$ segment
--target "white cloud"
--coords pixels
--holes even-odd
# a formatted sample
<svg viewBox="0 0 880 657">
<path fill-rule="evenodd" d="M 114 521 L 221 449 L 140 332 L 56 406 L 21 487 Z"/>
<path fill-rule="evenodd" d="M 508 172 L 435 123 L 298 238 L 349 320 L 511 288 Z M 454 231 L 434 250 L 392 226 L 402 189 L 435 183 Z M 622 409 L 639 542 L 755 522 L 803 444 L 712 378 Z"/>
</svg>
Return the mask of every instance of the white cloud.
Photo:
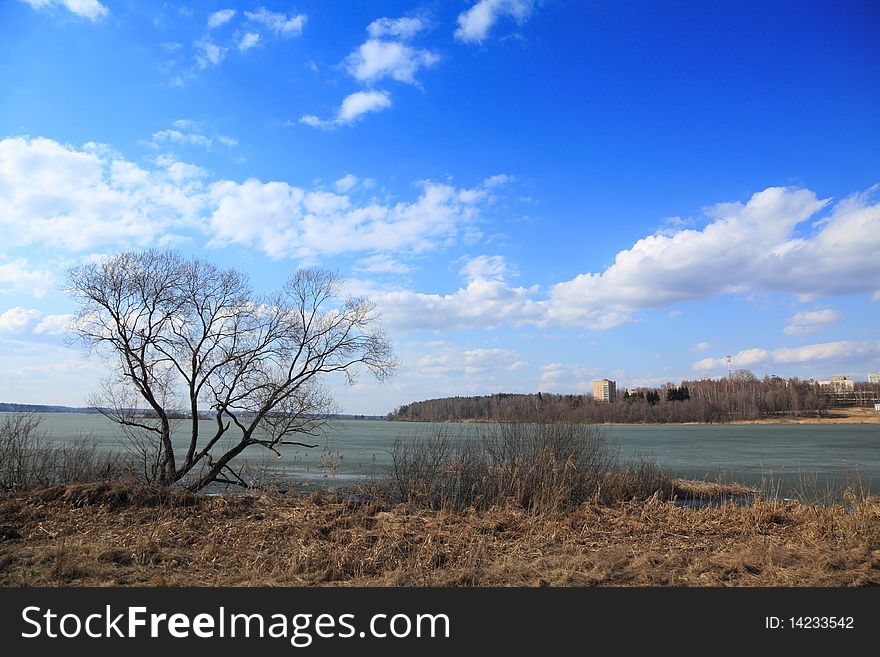
<svg viewBox="0 0 880 657">
<path fill-rule="evenodd" d="M 218 65 L 225 57 L 229 48 L 216 45 L 208 38 L 207 37 L 195 42 L 194 46 L 196 50 L 196 61 L 199 68 L 204 69 L 209 67 Z"/>
<path fill-rule="evenodd" d="M 808 345 L 799 347 L 778 349 L 773 352 L 773 362 L 785 364 L 810 362 L 818 360 L 860 358 L 878 354 L 880 350 L 880 343 L 845 341 Z"/>
<path fill-rule="evenodd" d="M 254 12 L 245 12 L 245 17 L 252 22 L 264 25 L 278 35 L 289 37 L 293 37 L 300 36 L 307 21 L 307 17 L 304 13 L 293 16 L 288 16 L 283 13 L 272 12 L 263 7 Z"/>
<path fill-rule="evenodd" d="M 178 130 L 169 129 L 158 131 L 153 133 L 152 137 L 156 142 L 167 141 L 182 143 L 187 143 L 209 149 L 212 144 L 212 139 L 203 135 L 195 133 L 184 133 Z"/>
<path fill-rule="evenodd" d="M 46 7 L 62 7 L 79 16 L 95 21 L 108 15 L 110 10 L 98 0 L 22 0 L 37 10 Z"/>
<path fill-rule="evenodd" d="M 669 319 L 673 319 L 681 316 L 684 314 L 682 311 L 676 310 L 672 310 L 668 312 L 668 317 Z"/>
<path fill-rule="evenodd" d="M 381 18 L 373 21 L 367 28 L 370 37 L 376 39 L 384 37 L 390 37 L 405 40 L 411 39 L 428 26 L 421 18 L 415 17 L 404 17 L 399 19 Z"/>
<path fill-rule="evenodd" d="M 337 191 L 341 193 L 346 193 L 355 187 L 358 182 L 358 177 L 351 174 L 347 174 L 336 181 L 334 185 Z"/>
<path fill-rule="evenodd" d="M 74 252 L 109 245 L 142 246 L 150 244 L 179 227 L 195 224 L 204 203 L 201 180 L 193 177 L 200 169 L 166 158 L 160 160 L 160 166 L 151 171 L 124 160 L 105 147 L 90 144 L 80 150 L 43 138 L 9 138 L 0 141 L 0 228 L 7 236 L 8 243 L 23 246 L 34 244 L 61 246 Z M 21 276 L 25 266 L 20 262 L 5 271 L 5 278 Z M 30 280 L 37 290 L 45 288 L 44 277 L 34 272 Z"/>
<path fill-rule="evenodd" d="M 437 54 L 427 50 L 413 48 L 401 42 L 370 39 L 361 45 L 347 57 L 345 62 L 347 70 L 354 78 L 362 82 L 374 83 L 386 77 L 410 84 L 416 84 L 415 75 L 420 68 L 432 66 L 441 60 Z"/>
<path fill-rule="evenodd" d="M 695 345 L 695 349 L 700 352 L 705 351 L 711 347 L 711 344 L 707 342 L 700 342 Z"/>
<path fill-rule="evenodd" d="M 235 138 L 222 134 L 211 137 L 201 133 L 199 124 L 189 119 L 178 119 L 173 122 L 173 128 L 157 131 L 152 134 L 153 141 L 152 146 L 157 149 L 162 142 L 167 142 L 190 145 L 210 150 L 215 141 L 229 147 L 234 147 L 238 143 Z"/>
<path fill-rule="evenodd" d="M 209 15 L 207 23 L 208 30 L 211 30 L 221 26 L 229 22 L 237 13 L 235 9 L 224 9 L 215 12 Z"/>
<path fill-rule="evenodd" d="M 8 236 L 8 246 L 49 245 L 77 253 L 109 246 L 141 247 L 172 242 L 182 234 L 205 234 L 213 245 L 240 244 L 258 249 L 273 257 L 311 257 L 317 254 L 419 252 L 433 249 L 471 232 L 486 202 L 482 195 L 446 184 L 422 181 L 417 198 L 409 201 L 379 202 L 375 200 L 356 202 L 347 196 L 320 190 L 310 190 L 283 182 L 207 180 L 205 171 L 168 155 L 156 156 L 150 169 L 127 161 L 107 147 L 91 144 L 79 150 L 45 138 L 0 139 L 0 230 Z M 49 285 L 48 275 L 28 271 L 25 260 L 0 265 L 0 288 L 20 289 L 26 286 L 42 294 Z M 177 127 L 194 127 L 181 121 Z"/>
<path fill-rule="evenodd" d="M 242 183 L 221 181 L 211 186 L 211 202 L 214 210 L 208 221 L 213 245 L 236 243 L 255 247 L 272 257 L 308 257 L 318 253 L 342 253 L 364 251 L 389 252 L 399 250 L 423 251 L 455 236 L 478 216 L 479 204 L 462 201 L 458 190 L 448 185 L 424 182 L 421 196 L 412 203 L 354 205 L 349 197 L 321 191 L 310 191 L 281 182 L 262 182 L 252 179 Z"/>
<path fill-rule="evenodd" d="M 324 120 L 312 115 L 301 116 L 300 122 L 309 126 L 324 129 L 332 129 L 339 126 L 351 125 L 366 113 L 378 112 L 391 107 L 392 102 L 388 93 L 384 91 L 359 91 L 351 94 L 344 99 L 334 118 L 329 120 Z"/>
<path fill-rule="evenodd" d="M 410 272 L 412 268 L 389 255 L 383 254 L 378 254 L 358 260 L 354 268 L 357 271 L 365 272 L 402 274 Z"/>
<path fill-rule="evenodd" d="M 26 309 L 19 306 L 11 308 L 0 314 L 0 332 L 7 333 L 21 333 L 36 321 L 41 315 L 40 311 L 32 309 Z"/>
<path fill-rule="evenodd" d="M 826 325 L 838 321 L 839 317 L 839 313 L 831 308 L 813 311 L 796 313 L 789 324 L 782 331 L 787 335 L 803 335 L 818 332 Z"/>
<path fill-rule="evenodd" d="M 752 196 L 748 203 L 723 203 L 706 209 L 710 222 L 701 230 L 681 230 L 668 235 L 653 235 L 639 240 L 632 248 L 618 253 L 613 264 L 601 273 L 586 273 L 552 287 L 547 318 L 553 322 L 576 325 L 598 313 L 613 313 L 626 322 L 633 311 L 653 307 L 663 307 L 681 301 L 746 291 L 788 292 L 799 295 L 838 294 L 875 290 L 880 283 L 880 223 L 880 203 L 870 205 L 866 196 L 856 195 L 837 204 L 828 218 L 813 224 L 815 234 L 796 237 L 797 226 L 817 213 L 830 202 L 817 199 L 812 191 L 793 188 L 769 188 Z"/>
<path fill-rule="evenodd" d="M 410 291 L 395 291 L 375 293 L 370 296 L 378 303 L 383 315 L 383 320 L 390 326 L 403 330 L 430 330 L 472 328 L 495 328 L 504 324 L 518 325 L 539 322 L 542 311 L 540 305 L 531 299 L 537 288 L 510 288 L 502 282 L 481 279 L 472 281 L 464 288 L 447 295 L 417 293 Z"/>
<path fill-rule="evenodd" d="M 491 176 L 484 180 L 484 186 L 488 188 L 494 187 L 510 183 L 514 181 L 514 177 L 507 174 L 498 174 Z"/>
<path fill-rule="evenodd" d="M 459 273 L 466 281 L 471 282 L 477 280 L 485 280 L 504 281 L 508 275 L 516 275 L 516 269 L 508 265 L 504 257 L 499 255 L 490 256 L 480 255 L 467 261 Z"/>
<path fill-rule="evenodd" d="M 880 204 L 871 205 L 865 195 L 857 195 L 836 205 L 829 216 L 813 223 L 807 235 L 795 238 L 797 227 L 829 204 L 805 189 L 770 188 L 752 196 L 748 203 L 725 203 L 707 208 L 708 224 L 702 230 L 686 229 L 667 235 L 653 235 L 638 241 L 632 248 L 618 253 L 613 264 L 601 273 L 587 273 L 552 287 L 546 299 L 535 298 L 537 290 L 511 289 L 498 280 L 481 292 L 492 291 L 487 300 L 470 286 L 451 294 L 435 295 L 395 292 L 384 296 L 393 318 L 407 328 L 437 328 L 444 322 L 451 327 L 496 326 L 502 323 L 584 327 L 596 330 L 610 329 L 633 321 L 633 313 L 642 309 L 667 306 L 681 301 L 751 291 L 827 294 L 875 291 L 880 281 Z M 823 312 L 818 315 L 803 314 L 798 319 L 815 324 L 818 319 L 830 319 L 834 316 Z M 739 356 L 744 367 L 762 354 L 753 351 Z M 501 298 L 504 311 L 497 314 L 490 309 Z M 710 358 L 700 364 L 700 368 L 717 366 Z M 782 247 L 795 239 L 800 243 L 797 249 Z M 798 277 L 787 275 L 787 271 L 798 271 Z M 477 261 L 487 267 L 492 261 Z"/>
<path fill-rule="evenodd" d="M 479 347 L 471 349 L 466 349 L 443 342 L 431 343 L 429 352 L 416 356 L 405 365 L 404 377 L 413 372 L 422 380 L 427 377 L 434 381 L 454 381 L 459 390 L 465 389 L 476 394 L 483 394 L 511 387 L 511 373 L 529 367 L 515 350 Z"/>
<path fill-rule="evenodd" d="M 36 297 L 44 297 L 52 283 L 52 277 L 48 271 L 35 271 L 29 270 L 27 261 L 23 259 L 0 263 L 0 293 L 19 292 L 27 292 Z"/>
<path fill-rule="evenodd" d="M 598 374 L 597 370 L 586 368 L 582 366 L 559 363 L 549 363 L 541 368 L 541 374 L 538 384 L 538 390 L 545 392 L 574 393 L 586 393 L 592 391 L 592 381 Z"/>
<path fill-rule="evenodd" d="M 78 149 L 43 138 L 0 139 L 0 227 L 10 247 L 38 244 L 80 252 L 115 246 L 135 248 L 204 235 L 212 247 L 235 244 L 257 249 L 274 258 L 310 258 L 322 254 L 367 253 L 376 256 L 429 251 L 477 233 L 480 215 L 493 201 L 495 175 L 472 189 L 425 181 L 414 201 L 358 201 L 342 193 L 307 189 L 284 182 L 209 180 L 206 171 L 168 155 L 156 156 L 149 167 L 128 161 L 105 146 L 90 144 Z M 710 207 L 708 225 L 663 236 L 651 235 L 618 254 L 613 265 L 598 273 L 587 273 L 556 285 L 540 297 L 538 287 L 512 287 L 503 281 L 514 272 L 501 256 L 482 255 L 460 265 L 467 286 L 445 294 L 425 294 L 402 290 L 381 293 L 381 301 L 398 326 L 413 328 L 469 327 L 501 325 L 577 326 L 600 330 L 625 324 L 639 309 L 666 306 L 685 300 L 747 291 L 828 294 L 877 291 L 880 283 L 880 204 L 871 205 L 865 195 L 838 202 L 827 216 L 796 233 L 797 226 L 827 205 L 808 190 L 770 188 L 753 196 L 747 204 L 731 203 Z M 47 272 L 31 271 L 23 259 L 0 264 L 0 290 L 45 293 L 52 283 Z M 821 309 L 796 314 L 790 326 L 822 326 L 836 317 L 832 311 Z M 402 273 L 404 266 L 395 260 L 363 259 L 360 270 Z M 366 187 L 367 180 L 347 174 L 334 187 L 339 192 Z M 197 123 L 180 119 L 171 128 L 181 135 L 200 135 Z M 784 275 L 787 269 L 801 272 L 795 279 Z M 777 248 L 794 240 L 799 248 Z"/>
<path fill-rule="evenodd" d="M 200 125 L 198 122 L 191 119 L 177 119 L 172 122 L 172 127 L 179 130 L 200 130 Z"/>
<path fill-rule="evenodd" d="M 756 348 L 741 351 L 731 357 L 730 367 L 741 368 L 752 366 L 770 361 L 772 355 L 767 350 Z M 713 359 L 709 358 L 703 359 L 694 364 L 693 368 L 698 371 L 703 371 L 727 366 L 727 357 Z"/>
<path fill-rule="evenodd" d="M 861 359 L 880 354 L 880 343 L 845 341 L 837 341 L 790 348 L 782 348 L 771 351 L 759 348 L 753 348 L 742 351 L 731 357 L 731 367 L 747 367 L 757 365 L 768 365 L 772 364 L 783 365 L 811 363 L 817 361 L 830 360 Z M 728 366 L 726 357 L 703 359 L 694 363 L 693 370 L 700 371 L 719 370 Z"/>
<path fill-rule="evenodd" d="M 255 32 L 247 32 L 240 40 L 237 47 L 240 52 L 244 52 L 256 46 L 260 40 L 260 35 Z"/>
<path fill-rule="evenodd" d="M 60 335 L 64 334 L 70 329 L 72 321 L 72 315 L 68 314 L 62 314 L 58 315 L 47 315 L 43 317 L 33 330 L 34 333 L 40 335 Z"/>
<path fill-rule="evenodd" d="M 387 93 L 379 91 L 371 91 L 367 92 L 355 92 L 344 99 L 340 107 L 336 120 L 340 124 L 351 124 L 361 116 L 367 113 L 381 111 L 390 107 L 392 103 Z"/>
<path fill-rule="evenodd" d="M 534 5 L 533 0 L 479 0 L 476 4 L 458 16 L 458 28 L 454 34 L 457 39 L 470 43 L 483 41 L 500 17 L 509 17 L 519 24 L 523 23 L 532 13 Z"/>
</svg>

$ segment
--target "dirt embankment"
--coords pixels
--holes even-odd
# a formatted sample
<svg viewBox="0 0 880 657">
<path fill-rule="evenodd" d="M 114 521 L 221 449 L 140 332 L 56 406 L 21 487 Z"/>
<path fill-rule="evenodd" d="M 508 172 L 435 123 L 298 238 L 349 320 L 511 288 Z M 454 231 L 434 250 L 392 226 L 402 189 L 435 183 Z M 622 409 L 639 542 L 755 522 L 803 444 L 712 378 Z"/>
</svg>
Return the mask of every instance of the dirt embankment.
<svg viewBox="0 0 880 657">
<path fill-rule="evenodd" d="M 850 498 L 844 506 L 813 506 L 762 500 L 750 506 L 722 505 L 697 510 L 654 499 L 608 506 L 585 504 L 568 511 L 537 514 L 513 507 L 457 512 L 300 496 L 241 495 L 205 497 L 134 492 L 114 485 L 82 485 L 0 496 L 0 581 L 3 585 L 222 586 L 286 585 L 479 586 L 487 585 L 762 586 L 843 586 L 880 584 L 880 498 Z"/>
</svg>

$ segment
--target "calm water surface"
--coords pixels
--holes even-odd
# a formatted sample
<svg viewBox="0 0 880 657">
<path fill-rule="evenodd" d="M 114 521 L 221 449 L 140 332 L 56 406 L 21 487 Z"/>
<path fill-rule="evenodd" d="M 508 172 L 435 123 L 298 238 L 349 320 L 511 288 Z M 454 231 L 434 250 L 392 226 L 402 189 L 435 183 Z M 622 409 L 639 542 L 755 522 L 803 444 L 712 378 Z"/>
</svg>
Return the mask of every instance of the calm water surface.
<svg viewBox="0 0 880 657">
<path fill-rule="evenodd" d="M 875 493 L 880 492 L 880 425 L 607 425 L 602 428 L 617 445 L 623 458 L 646 457 L 657 462 L 671 475 L 690 479 L 735 481 L 749 485 L 759 485 L 784 495 L 802 490 L 822 493 L 830 489 L 837 490 L 858 480 L 863 487 Z M 269 454 L 270 466 L 275 473 L 292 481 L 340 487 L 367 476 L 382 476 L 390 465 L 390 454 L 395 440 L 414 440 L 435 430 L 438 425 L 361 420 L 332 422 L 326 434 L 309 441 L 321 444 L 316 450 L 285 446 L 281 460 L 256 447 L 249 457 L 259 463 Z M 115 425 L 101 415 L 81 414 L 45 414 L 43 425 L 51 442 L 62 443 L 89 436 L 107 451 L 125 451 L 126 447 Z M 450 434 L 476 440 L 488 427 L 476 424 L 448 424 L 443 426 Z M 214 423 L 204 420 L 204 432 L 212 431 Z"/>
</svg>

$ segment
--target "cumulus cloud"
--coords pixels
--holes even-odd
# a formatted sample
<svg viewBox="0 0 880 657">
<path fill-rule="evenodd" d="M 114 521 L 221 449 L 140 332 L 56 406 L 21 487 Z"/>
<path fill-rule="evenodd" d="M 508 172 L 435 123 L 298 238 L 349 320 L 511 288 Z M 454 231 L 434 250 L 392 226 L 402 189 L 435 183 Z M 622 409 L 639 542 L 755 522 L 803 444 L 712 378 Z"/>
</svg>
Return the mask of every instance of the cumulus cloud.
<svg viewBox="0 0 880 657">
<path fill-rule="evenodd" d="M 695 349 L 700 352 L 708 350 L 711 346 L 711 344 L 707 342 L 700 342 L 695 345 Z"/>
<path fill-rule="evenodd" d="M 861 341 L 837 341 L 789 348 L 782 348 L 771 351 L 759 348 L 753 348 L 742 351 L 731 357 L 731 367 L 748 367 L 758 365 L 786 365 L 811 363 L 816 361 L 860 359 L 880 355 L 880 343 Z M 728 366 L 726 357 L 703 359 L 694 363 L 693 369 L 697 371 L 719 370 Z"/>
<path fill-rule="evenodd" d="M 348 56 L 345 61 L 346 68 L 350 75 L 361 82 L 374 83 L 386 77 L 410 84 L 416 84 L 415 75 L 420 68 L 429 67 L 439 62 L 440 58 L 436 53 L 423 49 L 417 49 L 398 41 L 389 41 L 378 39 L 369 39 Z"/>
<path fill-rule="evenodd" d="M 575 390 L 584 393 L 592 391 L 592 380 L 597 376 L 598 371 L 581 366 L 554 362 L 543 366 L 541 370 L 541 375 L 538 382 L 538 390 L 548 392 L 561 392 L 570 393 Z"/>
<path fill-rule="evenodd" d="M 73 319 L 72 315 L 68 314 L 59 314 L 57 315 L 45 315 L 34 328 L 33 332 L 38 335 L 62 335 L 66 333 L 70 330 Z"/>
<path fill-rule="evenodd" d="M 410 203 L 355 205 L 348 196 L 321 191 L 310 191 L 281 182 L 262 182 L 251 179 L 242 183 L 222 181 L 211 186 L 212 213 L 208 223 L 213 245 L 238 244 L 256 247 L 271 257 L 308 257 L 318 253 L 334 254 L 361 251 L 388 252 L 400 250 L 424 251 L 455 236 L 479 215 L 479 203 L 462 200 L 462 190 L 440 183 L 424 183 L 419 198 Z"/>
<path fill-rule="evenodd" d="M 412 268 L 389 255 L 383 254 L 378 254 L 358 260 L 354 268 L 356 271 L 376 273 L 385 273 L 402 274 L 410 272 Z"/>
<path fill-rule="evenodd" d="M 358 177 L 351 174 L 347 174 L 335 182 L 334 185 L 337 191 L 341 193 L 346 193 L 354 188 L 359 183 Z"/>
<path fill-rule="evenodd" d="M 155 170 L 147 170 L 123 159 L 108 149 L 92 144 L 78 150 L 44 138 L 9 138 L 0 141 L 0 228 L 8 237 L 8 243 L 23 246 L 34 244 L 59 246 L 71 251 L 81 251 L 109 245 L 144 246 L 154 243 L 177 228 L 196 224 L 204 202 L 198 168 L 164 158 Z M 20 261 L 0 270 L 7 280 L 23 276 L 24 266 Z M 29 280 L 36 290 L 45 289 L 44 276 L 35 272 L 20 280 Z"/>
<path fill-rule="evenodd" d="M 731 356 L 730 365 L 732 367 L 743 368 L 769 362 L 771 358 L 771 354 L 767 350 L 758 348 L 753 348 L 738 352 L 736 355 Z M 693 365 L 695 371 L 704 371 L 728 366 L 727 356 L 720 358 L 710 358 L 702 359 Z"/>
<path fill-rule="evenodd" d="M 701 230 L 690 229 L 642 238 L 631 248 L 618 253 L 613 264 L 600 273 L 585 273 L 554 286 L 549 296 L 548 321 L 577 325 L 599 313 L 611 314 L 626 322 L 635 310 L 668 306 L 680 301 L 746 291 L 788 292 L 799 295 L 838 294 L 875 290 L 880 283 L 880 260 L 874 255 L 880 251 L 880 203 L 871 204 L 866 195 L 856 195 L 837 204 L 828 217 L 812 223 L 812 234 L 797 236 L 798 226 L 830 204 L 830 200 L 819 200 L 811 190 L 792 188 L 769 188 L 753 195 L 747 203 L 724 203 L 705 209 L 710 222 Z"/>
<path fill-rule="evenodd" d="M 225 135 L 208 136 L 200 132 L 198 123 L 184 118 L 173 122 L 173 128 L 157 131 L 152 134 L 153 141 L 152 146 L 158 148 L 162 142 L 166 142 L 191 145 L 210 150 L 215 141 L 229 147 L 236 146 L 238 142 L 235 138 Z"/>
<path fill-rule="evenodd" d="M 29 293 L 36 297 L 44 297 L 52 283 L 51 273 L 44 271 L 30 270 L 26 259 L 13 260 L 0 264 L 0 293 L 20 292 Z"/>
<path fill-rule="evenodd" d="M 508 275 L 516 275 L 515 268 L 509 266 L 504 257 L 499 255 L 490 256 L 482 255 L 468 260 L 458 273 L 469 282 L 477 280 L 485 280 L 504 281 Z"/>
<path fill-rule="evenodd" d="M 461 349 L 450 346 L 435 345 L 428 354 L 421 356 L 415 364 L 419 372 L 427 375 L 440 376 L 447 376 L 451 374 L 462 374 L 469 375 L 482 374 L 492 371 L 513 371 L 524 367 L 518 353 L 512 350 L 497 348 L 485 348 Z"/>
<path fill-rule="evenodd" d="M 390 98 L 386 92 L 376 91 L 371 91 L 367 92 L 357 92 L 350 95 L 344 99 L 341 105 L 337 116 L 336 121 L 342 124 L 351 124 L 365 113 L 381 111 L 391 106 L 391 102 Z"/>
<path fill-rule="evenodd" d="M 514 177 L 507 174 L 498 174 L 491 176 L 484 180 L 484 186 L 488 188 L 494 187 L 510 183 L 514 181 Z"/>
<path fill-rule="evenodd" d="M 367 29 L 369 36 L 375 39 L 386 37 L 390 37 L 403 40 L 407 40 L 412 38 L 427 27 L 426 23 L 423 19 L 416 17 L 405 17 L 397 19 L 383 18 L 378 19 L 370 23 Z"/>
<path fill-rule="evenodd" d="M 492 202 L 498 180 L 494 175 L 471 189 L 424 181 L 415 199 L 390 202 L 356 200 L 346 194 L 368 182 L 349 173 L 334 183 L 335 192 L 299 187 L 283 181 L 211 180 L 204 170 L 165 154 L 153 158 L 150 167 L 131 162 L 106 147 L 90 143 L 78 149 L 43 138 L 0 139 L 0 226 L 9 246 L 48 245 L 79 252 L 111 246 L 139 247 L 170 243 L 182 236 L 203 236 L 211 246 L 240 245 L 259 250 L 274 258 L 309 258 L 322 254 L 365 253 L 378 257 L 397 251 L 419 253 L 452 243 L 477 230 L 479 219 Z M 515 273 L 501 255 L 481 255 L 460 265 L 467 286 L 445 294 L 425 294 L 408 291 L 381 292 L 382 301 L 398 325 L 413 328 L 469 327 L 501 325 L 575 326 L 601 330 L 627 323 L 640 309 L 668 306 L 681 301 L 734 293 L 769 292 L 822 295 L 862 292 L 872 294 L 880 287 L 880 205 L 859 194 L 833 205 L 805 189 L 770 188 L 754 195 L 747 203 L 726 203 L 706 209 L 706 227 L 647 237 L 618 254 L 610 268 L 556 284 L 540 296 L 538 287 L 513 287 L 504 280 Z M 44 294 L 51 284 L 49 274 L 32 270 L 23 259 L 0 263 L 0 290 Z M 834 310 L 821 309 L 797 313 L 788 324 L 793 327 L 819 327 L 837 319 Z M 360 270 L 403 273 L 403 266 L 396 261 L 363 259 Z M 171 128 L 182 136 L 202 134 L 195 123 L 180 119 Z M 169 131 L 162 139 L 179 139 Z"/>
<path fill-rule="evenodd" d="M 831 308 L 813 311 L 796 313 L 791 319 L 791 323 L 782 330 L 787 335 L 803 335 L 818 332 L 826 325 L 838 321 L 839 317 L 839 313 Z"/>
<path fill-rule="evenodd" d="M 244 52 L 256 46 L 260 40 L 260 35 L 255 32 L 246 32 L 239 41 L 237 47 L 240 52 Z"/>
<path fill-rule="evenodd" d="M 0 315 L 0 333 L 16 334 L 29 333 L 37 335 L 62 335 L 68 331 L 73 317 L 68 314 L 48 315 L 39 310 L 17 306 L 7 310 Z"/>
<path fill-rule="evenodd" d="M 236 244 L 256 248 L 273 257 L 312 257 L 318 254 L 422 252 L 457 239 L 472 229 L 486 204 L 484 195 L 469 188 L 457 188 L 449 184 L 422 182 L 415 200 L 357 202 L 344 194 L 300 187 L 283 182 L 208 180 L 204 170 L 164 154 L 154 158 L 150 169 L 126 160 L 110 149 L 92 143 L 79 150 L 45 138 L 0 140 L 0 228 L 8 237 L 8 246 L 51 245 L 75 252 L 110 246 L 140 247 L 167 243 L 182 235 L 205 234 L 213 246 Z M 47 275 L 28 271 L 25 260 L 0 265 L 0 288 L 18 289 L 27 285 L 41 294 L 49 284 Z M 179 122 L 177 128 L 192 127 L 186 122 Z"/>
<path fill-rule="evenodd" d="M 228 47 L 222 47 L 215 44 L 207 37 L 195 42 L 194 47 L 196 51 L 196 60 L 197 66 L 201 69 L 205 69 L 210 67 L 219 65 L 225 57 L 229 49 Z"/>
<path fill-rule="evenodd" d="M 264 7 L 260 7 L 256 12 L 244 12 L 246 19 L 254 23 L 260 24 L 268 28 L 278 35 L 288 37 L 301 36 L 308 17 L 304 14 L 289 16 L 283 13 L 271 12 Z"/>
<path fill-rule="evenodd" d="M 397 19 L 381 18 L 370 23 L 367 29 L 370 38 L 347 56 L 343 64 L 349 74 L 358 81 L 370 86 L 384 79 L 389 78 L 408 84 L 417 85 L 416 74 L 420 69 L 432 66 L 441 60 L 438 54 L 425 49 L 416 48 L 404 42 L 418 34 L 426 25 L 422 19 L 410 17 Z M 383 90 L 370 89 L 349 94 L 342 102 L 334 117 L 325 120 L 313 114 L 302 115 L 300 123 L 321 129 L 330 130 L 343 125 L 351 125 L 366 113 L 382 111 L 392 106 L 390 94 Z"/>
<path fill-rule="evenodd" d="M 36 9 L 58 7 L 62 7 L 78 16 L 94 21 L 103 18 L 109 14 L 109 9 L 97 0 L 22 0 L 32 7 Z"/>
<path fill-rule="evenodd" d="M 22 333 L 41 316 L 40 311 L 32 309 L 26 309 L 19 306 L 11 308 L 0 314 L 0 332 L 5 333 Z"/>
<path fill-rule="evenodd" d="M 538 288 L 512 288 L 500 281 L 479 279 L 469 283 L 466 287 L 446 295 L 418 293 L 406 290 L 375 293 L 371 296 L 378 304 L 383 314 L 383 320 L 390 326 L 403 330 L 429 330 L 475 328 L 495 328 L 504 324 L 520 325 L 539 321 L 542 311 L 540 305 L 531 298 Z"/>
<path fill-rule="evenodd" d="M 509 17 L 519 24 L 523 23 L 532 13 L 534 6 L 533 0 L 481 0 L 457 17 L 458 27 L 455 33 L 455 38 L 468 43 L 481 42 L 488 36 L 490 30 L 501 17 Z"/>
<path fill-rule="evenodd" d="M 632 322 L 634 313 L 642 309 L 662 307 L 687 300 L 754 291 L 824 294 L 875 291 L 880 283 L 880 260 L 874 255 L 880 251 L 880 204 L 872 204 L 866 195 L 858 195 L 838 203 L 827 217 L 815 220 L 816 215 L 830 204 L 807 189 L 769 188 L 752 196 L 748 203 L 723 203 L 706 209 L 708 224 L 701 230 L 690 229 L 646 237 L 627 250 L 619 252 L 613 264 L 602 272 L 585 274 L 553 286 L 545 298 L 537 298 L 537 288 L 511 288 L 498 279 L 487 281 L 503 264 L 486 256 L 463 268 L 462 275 L 479 283 L 446 295 L 436 295 L 396 292 L 383 296 L 391 314 L 400 325 L 412 328 L 495 326 L 505 323 L 545 326 L 578 326 L 601 331 Z M 818 326 L 837 317 L 832 312 L 800 313 L 792 326 Z M 739 355 L 741 367 L 755 363 L 762 353 L 750 352 Z M 798 226 L 814 217 L 802 236 L 797 235 Z M 718 365 L 707 358 L 699 367 L 710 368 Z M 786 276 L 785 271 L 800 271 L 800 277 Z M 797 241 L 797 248 L 790 248 L 791 241 Z M 495 313 L 497 304 L 504 310 Z"/>
<path fill-rule="evenodd" d="M 339 126 L 351 125 L 366 113 L 378 112 L 391 107 L 392 102 L 388 93 L 384 91 L 359 91 L 351 94 L 344 99 L 334 118 L 325 120 L 313 115 L 306 115 L 300 118 L 300 122 L 309 126 L 324 129 L 333 129 Z"/>
<path fill-rule="evenodd" d="M 229 22 L 237 13 L 235 9 L 224 9 L 211 13 L 208 18 L 207 24 L 208 30 L 211 30 L 221 26 Z"/>
</svg>

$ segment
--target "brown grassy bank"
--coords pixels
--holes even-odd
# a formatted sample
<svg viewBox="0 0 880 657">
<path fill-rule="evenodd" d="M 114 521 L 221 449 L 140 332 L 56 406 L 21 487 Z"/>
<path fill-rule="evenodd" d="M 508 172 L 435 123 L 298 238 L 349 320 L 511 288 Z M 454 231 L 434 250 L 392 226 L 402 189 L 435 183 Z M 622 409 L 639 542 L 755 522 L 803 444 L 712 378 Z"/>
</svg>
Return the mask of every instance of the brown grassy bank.
<svg viewBox="0 0 880 657">
<path fill-rule="evenodd" d="M 806 417 L 784 416 L 754 420 L 741 420 L 730 422 L 734 424 L 855 424 L 880 424 L 880 413 L 872 408 L 856 407 L 833 407 L 827 411 L 823 417 Z"/>
<path fill-rule="evenodd" d="M 263 495 L 200 497 L 188 494 L 165 495 L 115 484 L 89 484 L 2 495 L 0 499 L 0 582 L 4 585 L 149 585 L 298 586 L 302 585 L 479 586 L 489 585 L 562 586 L 602 585 L 643 586 L 848 586 L 880 584 L 880 498 L 849 499 L 848 506 L 814 506 L 766 500 L 742 507 L 729 504 L 697 510 L 658 500 L 601 505 L 587 502 L 568 510 L 538 514 L 513 506 L 455 512 L 376 502 L 358 504 L 317 496 Z"/>
</svg>

